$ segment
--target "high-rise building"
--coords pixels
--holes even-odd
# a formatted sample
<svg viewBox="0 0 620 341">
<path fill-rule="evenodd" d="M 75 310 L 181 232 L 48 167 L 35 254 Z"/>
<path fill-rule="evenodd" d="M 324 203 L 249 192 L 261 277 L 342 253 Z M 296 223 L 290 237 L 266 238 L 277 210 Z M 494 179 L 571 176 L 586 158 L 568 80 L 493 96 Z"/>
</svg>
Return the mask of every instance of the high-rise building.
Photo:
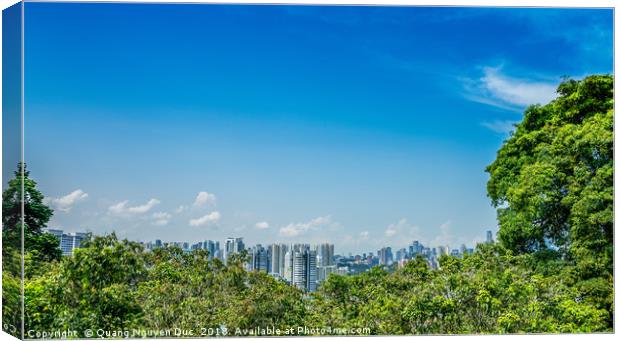
<svg viewBox="0 0 620 341">
<path fill-rule="evenodd" d="M 307 250 L 307 261 L 306 268 L 307 274 L 306 289 L 310 292 L 315 292 L 317 284 L 317 255 L 316 251 L 311 250 Z"/>
<path fill-rule="evenodd" d="M 248 266 L 249 270 L 260 271 L 268 272 L 268 257 L 267 250 L 260 244 L 259 244 L 251 248 L 251 262 Z"/>
<path fill-rule="evenodd" d="M 311 250 L 307 245 L 300 246 L 296 245 L 288 252 L 292 257 L 292 277 L 291 284 L 303 290 L 310 292 L 316 291 L 317 275 L 317 254 L 315 250 Z"/>
<path fill-rule="evenodd" d="M 284 277 L 285 267 L 285 256 L 288 249 L 287 245 L 283 244 L 274 244 L 269 245 L 268 251 L 269 261 L 268 267 L 270 273 L 278 276 L 279 277 Z"/>
<path fill-rule="evenodd" d="M 379 263 L 381 265 L 389 265 L 392 263 L 393 259 L 391 247 L 384 247 L 378 251 Z"/>
<path fill-rule="evenodd" d="M 295 251 L 291 248 L 285 252 L 284 262 L 282 274 L 281 274 L 286 281 L 290 283 L 292 283 L 293 277 L 293 269 L 294 255 Z"/>
<path fill-rule="evenodd" d="M 486 243 L 493 243 L 493 235 L 491 230 L 488 230 L 486 233 Z"/>
<path fill-rule="evenodd" d="M 88 233 L 82 233 L 78 232 L 72 233 L 65 233 L 59 229 L 45 229 L 44 231 L 51 234 L 55 235 L 59 240 L 59 246 L 62 252 L 63 256 L 71 256 L 75 248 L 81 247 L 83 241 L 87 239 L 89 235 Z"/>
<path fill-rule="evenodd" d="M 438 246 L 437 248 L 437 252 L 436 256 L 439 257 L 443 256 L 444 255 L 448 255 L 450 252 L 450 250 L 448 246 Z"/>
<path fill-rule="evenodd" d="M 415 258 L 417 255 L 418 254 L 422 253 L 423 246 L 422 245 L 419 241 L 415 240 L 409 247 L 409 255 L 411 258 Z"/>
<path fill-rule="evenodd" d="M 463 255 L 467 253 L 467 246 L 464 244 L 463 243 L 460 247 L 460 251 L 461 255 Z"/>
<path fill-rule="evenodd" d="M 55 236 L 60 240 L 61 240 L 63 234 L 63 230 L 58 229 L 46 228 L 48 229 L 43 229 L 43 231 L 51 234 Z"/>
<path fill-rule="evenodd" d="M 239 253 L 244 250 L 245 250 L 245 246 L 243 242 L 243 238 L 234 238 L 230 237 L 226 239 L 224 253 L 224 257 L 226 261 L 231 254 Z"/>
<path fill-rule="evenodd" d="M 209 259 L 218 258 L 219 258 L 218 255 L 220 251 L 219 248 L 219 242 L 217 241 L 210 240 L 206 240 L 202 242 L 202 244 L 203 248 L 208 251 L 209 255 Z"/>
<path fill-rule="evenodd" d="M 317 251 L 317 266 L 321 267 L 324 266 L 329 266 L 334 265 L 334 244 L 324 243 L 320 244 L 316 247 Z"/>
<path fill-rule="evenodd" d="M 338 273 L 338 270 L 336 265 L 329 265 L 331 266 L 327 266 L 317 267 L 317 283 L 323 282 L 324 281 L 328 278 L 330 274 L 334 273 L 334 274 Z"/>
</svg>

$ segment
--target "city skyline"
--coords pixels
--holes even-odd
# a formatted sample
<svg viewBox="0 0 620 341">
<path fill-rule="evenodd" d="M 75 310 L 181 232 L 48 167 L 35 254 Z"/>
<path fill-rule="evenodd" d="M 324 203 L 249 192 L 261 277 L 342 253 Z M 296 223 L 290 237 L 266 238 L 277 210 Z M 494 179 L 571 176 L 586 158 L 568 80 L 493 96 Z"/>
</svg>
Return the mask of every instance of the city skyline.
<svg viewBox="0 0 620 341">
<path fill-rule="evenodd" d="M 28 167 L 55 213 L 48 226 L 72 232 L 91 231 L 97 235 L 115 231 L 119 237 L 134 240 L 175 239 L 184 240 L 219 239 L 240 234 L 261 244 L 275 240 L 283 242 L 333 242 L 345 252 L 357 253 L 389 245 L 398 248 L 415 239 L 428 244 L 471 245 L 484 241 L 484 230 L 497 231 L 496 212 L 486 195 L 486 167 L 527 105 L 551 101 L 561 77 L 612 72 L 612 11 L 591 9 L 541 9 L 307 6 L 279 6 L 72 4 L 27 3 L 25 29 L 25 157 Z"/>
<path fill-rule="evenodd" d="M 349 252 L 335 252 L 335 248 L 336 244 L 329 242 L 316 243 L 269 241 L 265 243 L 254 243 L 246 239 L 244 243 L 244 237 L 228 237 L 223 240 L 217 240 L 205 238 L 193 241 L 181 240 L 163 240 L 159 239 L 147 240 L 132 240 L 145 246 L 146 250 L 167 246 L 175 246 L 180 248 L 184 251 L 190 251 L 198 249 L 205 249 L 209 251 L 211 257 L 226 259 L 227 255 L 233 253 L 238 253 L 243 250 L 249 251 L 257 247 L 262 247 L 266 246 L 269 248 L 275 245 L 283 246 L 304 245 L 320 248 L 327 245 L 328 249 L 327 253 L 321 251 L 317 256 L 319 265 L 331 265 L 329 261 L 323 263 L 320 259 L 328 259 L 335 256 L 348 257 L 367 255 L 380 257 L 381 251 L 387 248 L 391 250 L 395 250 L 394 254 L 402 250 L 410 250 L 415 246 L 427 245 L 428 249 L 445 248 L 448 250 L 461 250 L 465 249 L 472 252 L 478 244 L 495 242 L 492 230 L 486 230 L 484 241 L 473 244 L 467 244 L 463 243 L 457 246 L 444 244 L 434 245 L 427 244 L 418 240 L 414 240 L 405 242 L 406 247 L 393 247 L 393 245 L 384 245 L 378 250 L 366 250 L 357 253 Z M 71 255 L 72 250 L 81 246 L 81 242 L 86 239 L 93 232 L 72 232 L 66 233 L 61 229 L 48 227 L 44 231 L 55 235 L 59 241 L 63 255 Z M 66 241 L 69 246 L 62 246 Z M 332 256 L 325 256 L 328 254 Z"/>
<path fill-rule="evenodd" d="M 196 243 L 190 243 L 186 241 L 167 241 L 157 240 L 140 243 L 148 253 L 161 248 L 176 247 L 187 253 L 206 249 L 210 260 L 218 259 L 226 264 L 236 255 L 245 253 L 246 257 L 241 265 L 248 271 L 264 272 L 277 279 L 306 292 L 315 292 L 321 283 L 332 274 L 343 275 L 356 275 L 378 266 L 388 269 L 402 268 L 408 261 L 422 257 L 431 269 L 440 269 L 440 258 L 445 255 L 460 258 L 468 254 L 473 254 L 478 246 L 468 247 L 465 243 L 454 249 L 448 245 L 426 245 L 415 239 L 407 247 L 393 250 L 391 246 L 384 246 L 377 250 L 354 255 L 350 253 L 346 255 L 335 252 L 335 245 L 331 243 L 310 244 L 306 243 L 285 243 L 271 242 L 264 245 L 260 244 L 248 245 L 243 241 L 243 237 L 228 237 L 225 241 L 203 240 Z M 61 230 L 47 228 L 45 232 L 56 236 L 63 256 L 73 257 L 74 250 L 85 246 L 81 242 L 95 236 L 83 232 L 65 233 Z M 492 231 L 486 231 L 486 244 L 494 243 Z"/>
</svg>

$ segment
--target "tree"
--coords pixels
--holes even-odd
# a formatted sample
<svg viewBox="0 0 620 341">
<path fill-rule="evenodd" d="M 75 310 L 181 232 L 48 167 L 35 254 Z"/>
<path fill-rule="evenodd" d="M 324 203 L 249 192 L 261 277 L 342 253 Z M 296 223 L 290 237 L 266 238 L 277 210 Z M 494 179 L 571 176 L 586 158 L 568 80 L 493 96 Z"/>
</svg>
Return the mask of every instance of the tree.
<svg viewBox="0 0 620 341">
<path fill-rule="evenodd" d="M 566 80 L 558 86 L 558 98 L 546 105 L 531 106 L 526 110 L 523 121 L 516 125 L 516 130 L 505 142 L 497 154 L 497 159 L 485 169 L 490 175 L 487 187 L 488 194 L 496 208 L 500 227 L 498 237 L 504 247 L 518 253 L 543 253 L 548 257 L 551 253 L 571 266 L 562 270 L 581 294 L 579 299 L 592 302 L 599 308 L 609 310 L 608 323 L 612 324 L 613 285 L 613 221 L 613 77 L 609 75 L 595 75 L 579 80 Z"/>
<path fill-rule="evenodd" d="M 56 262 L 47 273 L 27 281 L 25 285 L 25 322 L 27 330 L 72 329 L 82 331 L 91 328 L 109 330 L 120 330 L 138 327 L 142 311 L 136 296 L 136 289 L 139 282 L 146 277 L 143 248 L 138 243 L 126 241 L 119 242 L 114 234 L 108 236 L 98 237 L 85 241 L 82 248 L 75 249 L 72 256 L 63 258 L 61 262 Z"/>
<path fill-rule="evenodd" d="M 559 97 L 546 105 L 529 107 L 522 122 L 516 125 L 516 130 L 498 151 L 496 160 L 486 168 L 490 178 L 487 187 L 489 197 L 497 208 L 500 227 L 498 237 L 505 247 L 518 252 L 529 252 L 548 249 L 556 249 L 564 256 L 587 262 L 591 254 L 596 254 L 605 265 L 605 269 L 589 269 L 598 275 L 602 270 L 611 271 L 613 232 L 613 78 L 609 75 L 588 77 L 580 81 L 570 80 L 564 81 L 558 88 Z"/>
<path fill-rule="evenodd" d="M 42 229 L 46 226 L 53 214 L 53 210 L 44 203 L 44 196 L 36 187 L 37 183 L 33 180 L 29 178 L 30 174 L 24 163 L 19 163 L 17 171 L 14 173 L 16 178 L 9 180 L 8 187 L 3 193 L 3 200 L 2 204 L 3 216 L 3 249 L 8 251 L 12 248 L 21 248 L 21 244 L 20 240 L 21 236 L 22 200 L 23 197 L 24 223 L 24 240 L 25 252 L 34 251 L 40 259 L 47 260 L 59 259 L 61 255 L 60 250 L 58 246 L 59 242 L 55 236 L 42 233 Z M 8 253 L 3 252 L 3 256 L 9 256 Z"/>
</svg>

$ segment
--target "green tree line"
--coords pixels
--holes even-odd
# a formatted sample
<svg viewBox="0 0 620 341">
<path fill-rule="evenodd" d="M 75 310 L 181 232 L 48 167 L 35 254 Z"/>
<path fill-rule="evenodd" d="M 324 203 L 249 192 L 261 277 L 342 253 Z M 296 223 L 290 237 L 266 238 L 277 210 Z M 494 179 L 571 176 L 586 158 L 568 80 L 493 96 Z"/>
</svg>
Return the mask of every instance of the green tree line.
<svg viewBox="0 0 620 341">
<path fill-rule="evenodd" d="M 496 159 L 486 170 L 490 176 L 487 186 L 488 195 L 496 208 L 499 226 L 498 243 L 478 245 L 474 253 L 462 257 L 442 256 L 439 269 L 431 269 L 423 258 L 416 258 L 391 273 L 378 267 L 356 276 L 330 275 L 315 293 L 307 294 L 262 272 L 249 272 L 244 269 L 245 254 L 235 255 L 225 264 L 199 249 L 188 253 L 174 247 L 166 247 L 147 252 L 139 243 L 119 239 L 114 235 L 92 237 L 70 257 L 61 257 L 56 237 L 42 232 L 53 213 L 43 202 L 43 197 L 25 169 L 20 169 L 3 194 L 3 327 L 21 325 L 19 243 L 22 171 L 24 184 L 25 236 L 24 320 L 25 330 L 78 330 L 80 338 L 87 329 L 117 330 L 178 328 L 199 331 L 209 328 L 225 328 L 231 336 L 235 330 L 262 327 L 285 329 L 306 326 L 314 328 L 367 328 L 375 335 L 414 334 L 613 332 L 613 78 L 608 75 L 596 75 L 579 80 L 565 80 L 558 86 L 558 97 L 549 104 L 530 106 L 498 152 Z"/>
</svg>

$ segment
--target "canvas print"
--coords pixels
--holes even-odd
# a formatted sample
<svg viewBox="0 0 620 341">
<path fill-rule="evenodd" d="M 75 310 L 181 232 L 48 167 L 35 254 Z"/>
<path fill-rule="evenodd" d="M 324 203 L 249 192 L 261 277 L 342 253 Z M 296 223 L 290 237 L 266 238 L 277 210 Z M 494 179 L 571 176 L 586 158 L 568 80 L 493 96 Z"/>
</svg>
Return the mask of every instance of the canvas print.
<svg viewBox="0 0 620 341">
<path fill-rule="evenodd" d="M 2 331 L 21 339 L 182 338 L 227 337 L 565 333 L 614 333 L 613 133 L 614 113 L 613 8 L 557 8 L 109 3 L 23 2 L 3 10 L 2 271 Z"/>
</svg>

